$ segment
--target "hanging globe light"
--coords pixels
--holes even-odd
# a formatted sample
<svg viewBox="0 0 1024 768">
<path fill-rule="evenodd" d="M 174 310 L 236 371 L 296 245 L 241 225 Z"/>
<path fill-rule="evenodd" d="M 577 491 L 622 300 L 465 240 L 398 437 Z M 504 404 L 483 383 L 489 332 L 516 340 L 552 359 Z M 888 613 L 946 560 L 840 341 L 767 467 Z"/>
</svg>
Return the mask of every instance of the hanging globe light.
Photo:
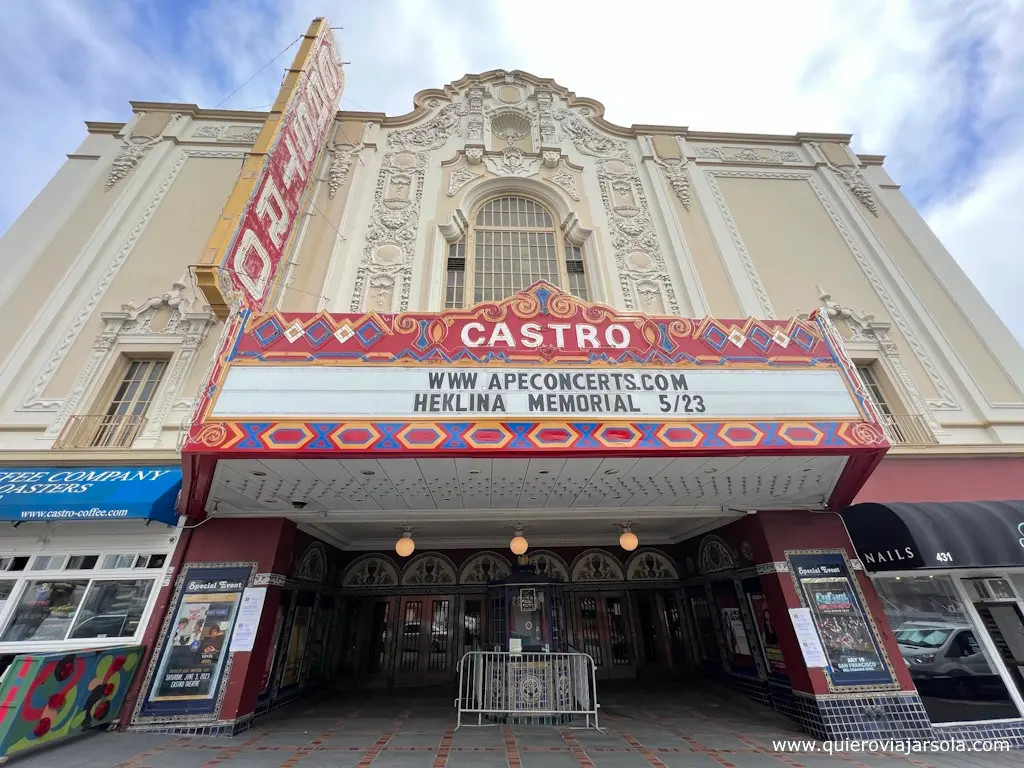
<svg viewBox="0 0 1024 768">
<path fill-rule="evenodd" d="M 639 541 L 637 536 L 631 529 L 631 523 L 620 524 L 620 531 L 619 544 L 625 551 L 632 552 L 638 547 Z"/>
<path fill-rule="evenodd" d="M 524 555 L 528 548 L 528 542 L 523 534 L 521 526 L 516 525 L 515 534 L 511 540 L 509 545 L 512 553 L 518 556 Z"/>
<path fill-rule="evenodd" d="M 415 543 L 412 537 L 411 531 L 411 527 L 406 526 L 401 536 L 397 541 L 395 547 L 395 551 L 399 556 L 404 558 L 409 556 L 415 551 Z"/>
</svg>

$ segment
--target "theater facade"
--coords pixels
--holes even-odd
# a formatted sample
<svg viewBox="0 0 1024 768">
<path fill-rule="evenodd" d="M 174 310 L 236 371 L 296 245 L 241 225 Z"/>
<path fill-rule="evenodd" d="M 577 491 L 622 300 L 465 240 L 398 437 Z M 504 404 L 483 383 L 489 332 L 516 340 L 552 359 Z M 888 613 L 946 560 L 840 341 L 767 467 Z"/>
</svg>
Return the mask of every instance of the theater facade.
<svg viewBox="0 0 1024 768">
<path fill-rule="evenodd" d="M 417 93 L 406 115 L 339 110 L 345 77 L 330 24 L 317 18 L 302 37 L 269 113 L 136 101 L 125 123 L 87 123 L 88 137 L 0 242 L 0 318 L 25 331 L 0 338 L 0 467 L 8 487 L 0 506 L 0 655 L 132 642 L 146 649 L 125 701 L 125 728 L 217 734 L 239 733 L 264 713 L 314 691 L 451 687 L 467 652 L 587 653 L 601 687 L 729 685 L 823 738 L 990 736 L 1024 741 L 1024 537 L 1024 350 L 907 200 L 880 156 L 854 152 L 850 135 L 721 133 L 668 125 L 611 123 L 601 103 L 530 72 L 491 70 Z"/>
<path fill-rule="evenodd" d="M 592 655 L 599 679 L 689 680 L 713 670 L 756 699 L 782 708 L 823 733 L 839 727 L 829 707 L 864 699 L 862 688 L 895 712 L 913 709 L 916 699 L 896 649 L 877 624 L 878 604 L 835 511 L 849 504 L 889 447 L 879 416 L 826 313 L 785 320 L 700 320 L 626 312 L 582 300 L 542 281 L 506 299 L 434 314 L 240 312 L 232 322 L 185 444 L 183 505 L 200 524 L 190 535 L 183 570 L 241 572 L 266 591 L 249 665 L 222 672 L 241 712 L 268 706 L 332 675 L 345 687 L 450 685 L 463 652 L 480 648 L 493 615 L 484 588 L 526 565 L 564 587 L 562 623 L 570 646 Z M 817 667 L 807 666 L 790 610 L 809 609 L 826 641 Z M 188 705 L 140 708 L 137 724 L 195 721 Z M 155 661 L 148 690 L 160 690 L 173 663 Z M 167 646 L 180 613 L 171 610 L 154 642 Z"/>
</svg>

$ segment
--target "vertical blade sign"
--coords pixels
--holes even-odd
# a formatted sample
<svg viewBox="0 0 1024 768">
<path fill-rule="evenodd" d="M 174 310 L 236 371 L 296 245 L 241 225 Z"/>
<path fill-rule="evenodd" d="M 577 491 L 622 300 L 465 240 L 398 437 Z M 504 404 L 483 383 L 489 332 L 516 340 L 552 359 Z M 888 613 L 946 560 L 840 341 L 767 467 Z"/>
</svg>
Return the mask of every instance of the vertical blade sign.
<svg viewBox="0 0 1024 768">
<path fill-rule="evenodd" d="M 227 286 L 243 295 L 244 304 L 256 311 L 262 310 L 275 280 L 290 236 L 301 208 L 303 195 L 313 186 L 313 168 L 333 121 L 344 82 L 333 34 L 325 24 L 297 81 L 274 145 L 269 151 L 225 261 Z"/>
</svg>

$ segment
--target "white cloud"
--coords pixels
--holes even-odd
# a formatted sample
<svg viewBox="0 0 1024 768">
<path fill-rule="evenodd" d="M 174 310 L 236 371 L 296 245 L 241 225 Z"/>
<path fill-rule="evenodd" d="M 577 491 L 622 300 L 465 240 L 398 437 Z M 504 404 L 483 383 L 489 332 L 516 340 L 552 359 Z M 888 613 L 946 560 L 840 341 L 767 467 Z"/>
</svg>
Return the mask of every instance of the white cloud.
<svg viewBox="0 0 1024 768">
<path fill-rule="evenodd" d="M 1024 312 L 1021 307 L 1024 290 L 1024 160 L 1023 148 L 1013 156 L 1004 157 L 988 169 L 967 195 L 931 209 L 927 217 L 929 224 L 997 312 L 1008 324 L 1019 340 L 1024 341 Z"/>
<path fill-rule="evenodd" d="M 241 0 L 179 4 L 172 8 L 109 0 L 49 0 L 45 3 L 4 3 L 0 9 L 0 98 L 11 108 L 0 124 L 0 164 L 8 181 L 0 190 L 0 231 L 4 230 L 83 137 L 82 120 L 126 119 L 128 99 L 190 101 L 212 107 L 305 29 L 313 16 L 324 15 L 337 25 L 349 74 L 344 108 L 405 113 L 418 89 L 438 87 L 467 73 L 496 68 L 528 70 L 604 102 L 612 122 L 687 125 L 694 129 L 774 133 L 805 131 L 853 132 L 858 151 L 888 154 L 887 166 L 1008 324 L 1024 338 L 1024 260 L 1019 258 L 1024 185 L 1024 43 L 1024 3 L 1019 0 L 861 0 L 793 0 L 781 4 L 744 0 L 660 0 L 622 5 L 550 0 L 444 0 L 398 0 L 373 2 Z M 251 108 L 268 106 L 294 48 L 228 101 L 227 107 Z"/>
</svg>

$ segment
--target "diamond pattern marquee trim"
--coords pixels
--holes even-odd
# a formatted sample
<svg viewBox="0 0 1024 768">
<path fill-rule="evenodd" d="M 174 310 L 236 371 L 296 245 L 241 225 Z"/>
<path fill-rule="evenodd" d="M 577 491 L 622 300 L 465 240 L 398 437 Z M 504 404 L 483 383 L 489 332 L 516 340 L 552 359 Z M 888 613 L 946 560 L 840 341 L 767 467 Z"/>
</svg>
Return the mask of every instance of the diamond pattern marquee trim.
<svg viewBox="0 0 1024 768">
<path fill-rule="evenodd" d="M 868 397 L 827 316 L 815 312 L 807 320 L 726 320 L 649 316 L 584 302 L 542 281 L 507 300 L 439 313 L 365 314 L 253 314 L 245 309 L 231 320 L 183 448 L 186 453 L 215 455 L 251 453 L 336 454 L 358 451 L 373 454 L 478 454 L 583 451 L 607 454 L 623 450 L 737 452 L 793 450 L 816 453 L 883 450 L 889 446 Z M 367 366 L 513 368 L 585 367 L 588 372 L 652 368 L 686 371 L 733 369 L 831 370 L 841 373 L 861 418 L 824 420 L 702 418 L 698 413 L 667 413 L 663 419 L 624 414 L 542 414 L 527 419 L 475 413 L 446 419 L 431 415 L 307 419 L 261 414 L 255 417 L 215 417 L 212 410 L 229 370 L 242 365 L 273 369 L 276 365 L 322 367 Z"/>
</svg>

